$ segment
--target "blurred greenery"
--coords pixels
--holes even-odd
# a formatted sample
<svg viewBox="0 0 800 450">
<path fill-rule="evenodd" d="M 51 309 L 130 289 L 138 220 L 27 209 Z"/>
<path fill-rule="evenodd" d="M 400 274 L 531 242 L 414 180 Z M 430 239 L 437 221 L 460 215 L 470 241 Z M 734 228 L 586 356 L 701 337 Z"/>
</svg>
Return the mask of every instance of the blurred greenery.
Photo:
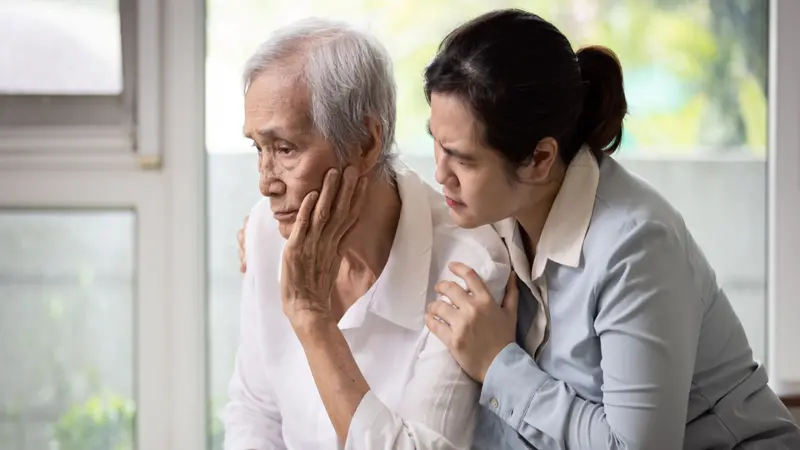
<svg viewBox="0 0 800 450">
<path fill-rule="evenodd" d="M 116 239 L 113 231 L 110 235 L 98 230 L 131 230 L 133 216 L 93 212 L 93 220 L 88 220 L 78 212 L 4 212 L 0 237 L 0 247 L 15 259 L 2 261 L 4 281 L 0 295 L 0 314 L 12 318 L 2 327 L 8 342 L 18 342 L 1 349 L 19 374 L 6 379 L 0 404 L 0 429 L 11 431 L 0 435 L 0 449 L 109 450 L 133 450 L 133 428 L 135 409 L 133 400 L 118 392 L 110 392 L 111 386 L 127 395 L 126 383 L 108 375 L 113 371 L 123 379 L 133 361 L 125 361 L 125 343 L 131 341 L 119 323 L 128 319 L 121 317 L 118 323 L 109 311 L 116 312 L 125 295 L 108 302 L 96 302 L 97 296 L 109 293 L 108 285 L 117 282 L 109 272 L 100 280 L 97 273 L 104 270 L 105 253 L 95 251 L 105 246 L 120 272 L 125 272 L 125 264 L 119 257 L 131 252 L 132 240 Z M 104 241 L 99 248 L 94 240 Z M 112 321 L 97 321 L 98 316 Z M 114 364 L 115 370 L 109 371 L 109 364 Z"/>
<path fill-rule="evenodd" d="M 55 450 L 133 450 L 135 446 L 135 405 L 133 400 L 113 393 L 107 392 L 90 397 L 86 402 L 74 406 L 61 416 L 54 427 Z M 208 424 L 208 449 L 222 449 L 224 433 L 221 422 L 211 413 Z M 211 411 L 217 411 L 212 405 Z"/>
<path fill-rule="evenodd" d="M 216 414 L 219 409 L 213 403 L 209 405 L 208 432 L 208 449 L 211 450 L 222 449 L 224 442 L 224 429 L 221 421 L 217 418 Z"/>
<path fill-rule="evenodd" d="M 310 0 L 289 3 L 249 0 L 209 0 L 209 64 L 218 64 L 237 74 L 245 59 L 272 29 L 294 19 L 312 15 L 343 19 L 366 27 L 380 38 L 393 56 L 398 87 L 398 141 L 403 152 L 429 154 L 431 146 L 424 130 L 429 111 L 422 92 L 422 73 L 442 38 L 458 24 L 489 10 L 508 7 L 518 7 L 537 13 L 556 24 L 571 40 L 576 48 L 589 44 L 606 44 L 619 55 L 624 67 L 630 110 L 621 154 L 679 157 L 727 153 L 765 157 L 767 136 L 768 4 L 766 0 L 365 0 Z"/>
<path fill-rule="evenodd" d="M 134 446 L 134 429 L 135 407 L 132 400 L 110 393 L 100 395 L 94 395 L 85 402 L 74 406 L 60 417 L 54 428 L 54 436 L 58 450 L 132 450 Z"/>
</svg>

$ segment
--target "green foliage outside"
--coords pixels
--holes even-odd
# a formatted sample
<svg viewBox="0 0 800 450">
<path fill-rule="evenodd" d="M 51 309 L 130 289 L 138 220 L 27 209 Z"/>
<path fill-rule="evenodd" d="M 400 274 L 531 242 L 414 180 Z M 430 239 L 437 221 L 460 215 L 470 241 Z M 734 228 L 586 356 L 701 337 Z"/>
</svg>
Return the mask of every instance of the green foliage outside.
<svg viewBox="0 0 800 450">
<path fill-rule="evenodd" d="M 93 396 L 83 403 L 74 406 L 61 416 L 54 428 L 54 436 L 58 450 L 134 450 L 134 430 L 135 406 L 132 400 L 112 394 Z"/>
<path fill-rule="evenodd" d="M 293 3 L 246 0 L 235 1 L 209 0 L 209 61 L 237 72 L 245 59 L 273 28 L 295 18 L 310 15 L 336 18 L 367 26 L 386 45 L 393 57 L 398 88 L 398 140 L 402 152 L 430 154 L 431 145 L 424 131 L 429 109 L 422 93 L 422 73 L 442 38 L 457 25 L 486 11 L 498 8 L 517 7 L 534 12 L 555 23 L 571 40 L 576 48 L 590 44 L 606 44 L 618 54 L 623 64 L 630 108 L 622 155 L 671 157 L 731 154 L 765 157 L 767 134 L 767 111 L 766 96 L 768 40 L 768 2 L 764 0 L 413 0 L 396 1 L 376 0 L 306 0 L 304 8 Z M 286 13 L 300 9 L 305 14 Z"/>
<path fill-rule="evenodd" d="M 53 450 L 133 450 L 137 448 L 135 444 L 135 420 L 136 408 L 133 400 L 111 393 L 93 396 L 83 403 L 75 405 L 60 417 L 54 426 L 53 432 L 55 445 Z M 209 421 L 208 438 L 208 449 L 222 449 L 224 433 L 221 422 L 212 416 Z M 212 407 L 212 411 L 217 410 Z"/>
</svg>

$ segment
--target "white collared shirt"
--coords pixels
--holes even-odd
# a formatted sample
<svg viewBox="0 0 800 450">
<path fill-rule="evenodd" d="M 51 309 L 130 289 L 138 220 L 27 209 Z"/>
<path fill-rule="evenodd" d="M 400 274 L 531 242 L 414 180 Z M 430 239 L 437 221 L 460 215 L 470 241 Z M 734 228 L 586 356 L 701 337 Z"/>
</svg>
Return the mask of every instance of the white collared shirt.
<svg viewBox="0 0 800 450">
<path fill-rule="evenodd" d="M 358 406 L 352 421 L 345 447 L 349 449 L 467 449 L 471 444 L 480 387 L 464 373 L 445 347 L 424 325 L 425 307 L 437 297 L 433 287 L 438 280 L 449 279 L 464 284 L 451 273 L 446 264 L 459 260 L 475 269 L 498 301 L 502 300 L 510 270 L 507 250 L 490 226 L 464 231 L 451 221 L 443 198 L 408 168 L 400 167 L 397 180 L 402 206 L 396 234 L 387 265 L 374 285 L 348 309 L 338 324 L 371 390 Z M 282 311 L 280 293 L 279 270 L 284 239 L 279 234 L 267 200 L 263 199 L 254 207 L 246 230 L 247 264 L 241 310 L 241 333 L 234 374 L 229 386 L 229 401 L 223 413 L 226 435 L 226 450 L 265 449 L 334 449 L 338 447 L 336 434 L 319 395 L 302 348 Z"/>
</svg>

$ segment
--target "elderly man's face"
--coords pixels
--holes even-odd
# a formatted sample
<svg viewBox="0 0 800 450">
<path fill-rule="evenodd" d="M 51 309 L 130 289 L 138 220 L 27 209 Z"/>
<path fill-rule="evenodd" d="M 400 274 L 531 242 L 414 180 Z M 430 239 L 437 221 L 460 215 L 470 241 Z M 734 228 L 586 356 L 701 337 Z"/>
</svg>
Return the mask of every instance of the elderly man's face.
<svg viewBox="0 0 800 450">
<path fill-rule="evenodd" d="M 260 189 L 262 194 L 270 198 L 271 207 L 279 226 L 280 233 L 285 239 L 289 237 L 303 198 L 312 190 L 320 190 L 325 173 L 332 167 L 341 167 L 331 144 L 314 129 L 308 115 L 310 108 L 308 90 L 303 82 L 297 80 L 297 70 L 290 68 L 274 68 L 261 73 L 251 84 L 245 96 L 245 135 L 253 141 L 259 152 Z"/>
</svg>

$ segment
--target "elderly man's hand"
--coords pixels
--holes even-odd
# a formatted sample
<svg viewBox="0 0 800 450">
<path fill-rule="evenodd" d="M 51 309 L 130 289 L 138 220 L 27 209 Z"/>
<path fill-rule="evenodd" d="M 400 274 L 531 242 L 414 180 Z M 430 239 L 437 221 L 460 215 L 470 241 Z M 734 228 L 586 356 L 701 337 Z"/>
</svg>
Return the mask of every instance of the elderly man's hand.
<svg viewBox="0 0 800 450">
<path fill-rule="evenodd" d="M 343 237 L 356 221 L 364 202 L 367 184 L 366 177 L 359 177 L 356 169 L 348 166 L 342 176 L 337 168 L 329 170 L 325 177 L 321 193 L 312 190 L 303 200 L 289 238 L 283 252 L 281 283 L 283 309 L 295 329 L 308 319 L 331 319 L 330 298 L 342 259 L 339 253 L 339 245 Z"/>
</svg>

